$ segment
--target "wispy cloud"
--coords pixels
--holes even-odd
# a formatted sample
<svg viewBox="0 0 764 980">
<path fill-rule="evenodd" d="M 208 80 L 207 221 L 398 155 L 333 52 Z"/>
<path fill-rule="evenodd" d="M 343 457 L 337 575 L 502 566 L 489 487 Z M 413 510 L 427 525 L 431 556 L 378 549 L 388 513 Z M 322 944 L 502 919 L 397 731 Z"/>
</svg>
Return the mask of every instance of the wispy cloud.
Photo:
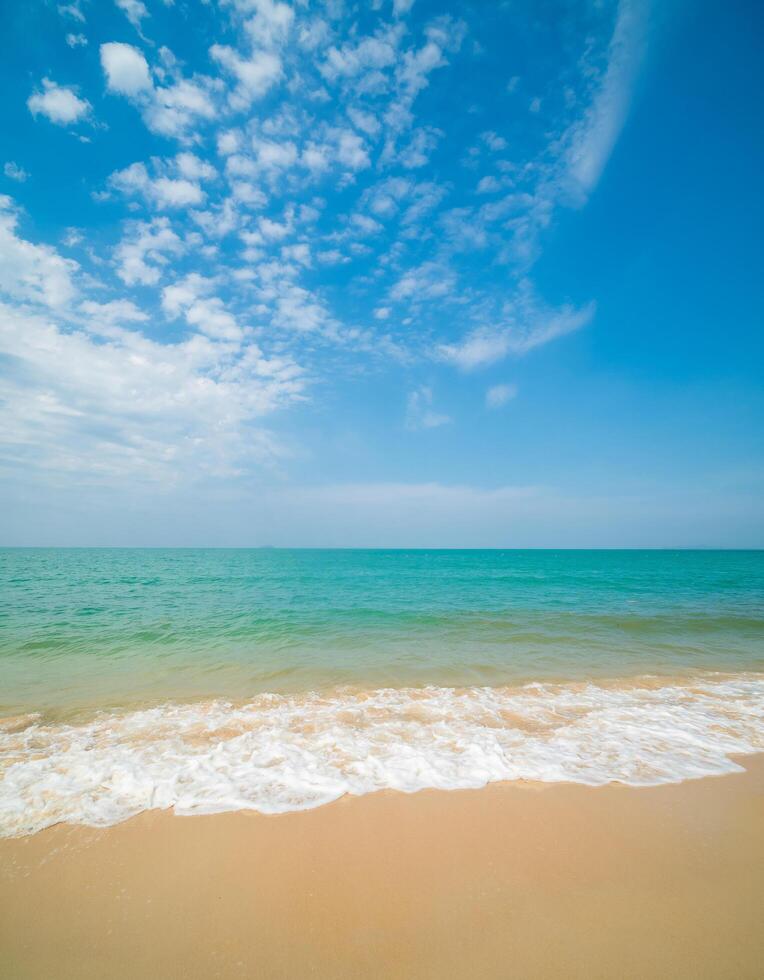
<svg viewBox="0 0 764 980">
<path fill-rule="evenodd" d="M 525 287 L 514 301 L 505 304 L 501 323 L 475 326 L 458 342 L 438 345 L 435 352 L 436 356 L 465 371 L 469 371 L 486 367 L 503 359 L 508 355 L 523 356 L 532 350 L 569 333 L 579 330 L 591 321 L 595 311 L 595 303 L 590 303 L 581 308 L 575 308 L 569 305 L 553 308 L 539 302 Z"/>
<path fill-rule="evenodd" d="M 4 165 L 3 171 L 6 177 L 17 182 L 23 183 L 28 179 L 29 175 L 25 169 L 13 161 L 7 161 Z"/>
<path fill-rule="evenodd" d="M 450 417 L 433 409 L 433 393 L 431 387 L 424 385 L 411 392 L 408 396 L 406 407 L 406 427 L 411 430 L 417 430 L 437 428 L 451 421 Z"/>
<path fill-rule="evenodd" d="M 130 22 L 136 29 L 140 29 L 143 18 L 148 17 L 148 11 L 145 4 L 140 0 L 115 0 L 116 6 L 123 11 Z"/>
<path fill-rule="evenodd" d="M 606 70 L 591 102 L 580 121 L 574 123 L 566 137 L 565 161 L 569 177 L 582 199 L 591 192 L 599 180 L 625 121 L 635 80 L 645 49 L 649 5 L 648 0 L 620 0 L 615 28 L 609 45 Z"/>
<path fill-rule="evenodd" d="M 515 385 L 507 384 L 500 384 L 488 387 L 485 397 L 486 406 L 491 409 L 497 409 L 503 407 L 507 402 L 516 397 L 518 390 Z"/>
</svg>

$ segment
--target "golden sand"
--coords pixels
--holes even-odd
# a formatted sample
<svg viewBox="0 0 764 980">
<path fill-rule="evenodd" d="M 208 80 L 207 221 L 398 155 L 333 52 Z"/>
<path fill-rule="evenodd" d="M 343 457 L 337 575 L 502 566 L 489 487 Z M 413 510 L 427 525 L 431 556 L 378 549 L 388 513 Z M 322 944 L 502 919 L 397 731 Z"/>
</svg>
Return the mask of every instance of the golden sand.
<svg viewBox="0 0 764 980">
<path fill-rule="evenodd" d="M 761 980 L 764 969 L 764 756 L 742 760 L 747 773 L 658 788 L 495 785 L 479 791 L 425 792 L 410 796 L 389 793 L 344 800 L 318 810 L 270 817 L 245 813 L 192 818 L 153 812 L 106 830 L 59 826 L 29 838 L 0 841 L 0 976 L 5 980 L 164 980 L 168 978 L 503 978 L 699 978 Z"/>
</svg>

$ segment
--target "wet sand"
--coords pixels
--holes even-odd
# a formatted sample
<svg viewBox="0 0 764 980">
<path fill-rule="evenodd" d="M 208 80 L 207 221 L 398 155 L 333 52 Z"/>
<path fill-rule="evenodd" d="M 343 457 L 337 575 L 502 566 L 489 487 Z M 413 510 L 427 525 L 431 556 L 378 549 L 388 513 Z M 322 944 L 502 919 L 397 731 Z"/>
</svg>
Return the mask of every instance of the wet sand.
<svg viewBox="0 0 764 980">
<path fill-rule="evenodd" d="M 346 799 L 314 811 L 269 817 L 245 812 L 193 818 L 153 812 L 105 830 L 59 826 L 27 838 L 0 841 L 0 976 L 9 980 L 99 980 L 187 978 L 510 978 L 761 978 L 764 974 L 764 755 L 741 760 L 747 773 L 651 789 L 500 784 L 476 791 L 383 794 Z"/>
</svg>

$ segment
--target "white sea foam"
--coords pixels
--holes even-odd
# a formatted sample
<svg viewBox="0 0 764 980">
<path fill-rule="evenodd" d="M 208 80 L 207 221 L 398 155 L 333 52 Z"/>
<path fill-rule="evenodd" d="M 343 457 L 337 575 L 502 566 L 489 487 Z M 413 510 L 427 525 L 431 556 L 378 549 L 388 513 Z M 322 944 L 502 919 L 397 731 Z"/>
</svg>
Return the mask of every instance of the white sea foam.
<svg viewBox="0 0 764 980">
<path fill-rule="evenodd" d="M 532 684 L 518 688 L 414 689 L 290 696 L 262 695 L 241 706 L 219 701 L 188 705 L 170 705 L 125 713 L 103 713 L 85 725 L 45 724 L 32 715 L 27 725 L 0 729 L 0 835 L 26 835 L 61 821 L 96 826 L 111 825 L 147 809 L 172 807 L 178 815 L 244 809 L 273 813 L 316 807 L 346 794 L 360 795 L 387 788 L 408 792 L 426 788 L 471 788 L 502 780 L 570 781 L 598 786 L 613 780 L 642 787 L 740 770 L 730 756 L 764 751 L 764 676 L 759 674 L 710 675 L 682 682 L 647 681 L 617 684 Z"/>
</svg>

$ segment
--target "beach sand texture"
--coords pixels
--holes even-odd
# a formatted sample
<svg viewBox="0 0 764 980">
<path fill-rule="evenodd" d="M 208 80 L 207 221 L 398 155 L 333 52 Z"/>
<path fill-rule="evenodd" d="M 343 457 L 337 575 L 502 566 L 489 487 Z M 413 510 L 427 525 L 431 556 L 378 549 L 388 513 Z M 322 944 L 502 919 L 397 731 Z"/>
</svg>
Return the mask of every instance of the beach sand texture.
<svg viewBox="0 0 764 980">
<path fill-rule="evenodd" d="M 0 840 L 0 976 L 15 980 L 81 980 L 108 978 L 398 978 L 703 978 L 753 980 L 764 975 L 764 756 L 742 758 L 746 773 L 650 788 L 499 784 L 475 791 L 386 793 L 344 799 L 314 811 L 267 816 L 241 812 L 188 818 L 155 811 L 103 830 L 60 825 L 24 839 Z"/>
</svg>

